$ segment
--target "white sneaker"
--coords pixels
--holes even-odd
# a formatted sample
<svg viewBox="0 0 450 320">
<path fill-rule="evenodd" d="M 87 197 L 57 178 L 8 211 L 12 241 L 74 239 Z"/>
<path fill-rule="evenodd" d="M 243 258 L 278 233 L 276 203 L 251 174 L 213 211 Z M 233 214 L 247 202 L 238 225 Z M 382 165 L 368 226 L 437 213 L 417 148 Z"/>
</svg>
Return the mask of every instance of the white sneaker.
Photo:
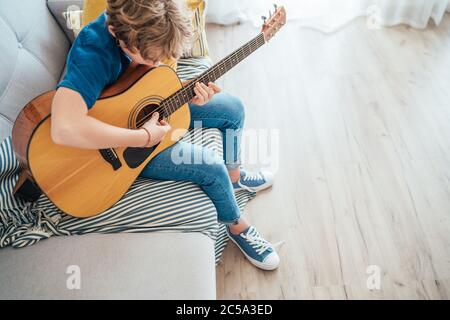
<svg viewBox="0 0 450 320">
<path fill-rule="evenodd" d="M 227 225 L 226 230 L 229 237 L 238 247 L 244 254 L 247 259 L 254 265 L 259 268 L 265 270 L 273 270 L 278 268 L 280 261 L 279 257 L 273 247 L 269 242 L 262 238 L 252 225 L 243 232 L 238 235 L 232 234 Z"/>
</svg>

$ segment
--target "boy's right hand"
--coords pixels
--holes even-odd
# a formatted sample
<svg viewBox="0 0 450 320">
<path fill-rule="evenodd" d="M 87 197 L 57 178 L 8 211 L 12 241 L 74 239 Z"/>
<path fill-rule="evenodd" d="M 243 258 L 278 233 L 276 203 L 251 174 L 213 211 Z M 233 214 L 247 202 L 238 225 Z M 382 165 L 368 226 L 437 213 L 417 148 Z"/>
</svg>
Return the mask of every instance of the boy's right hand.
<svg viewBox="0 0 450 320">
<path fill-rule="evenodd" d="M 151 119 L 142 125 L 141 129 L 144 130 L 143 128 L 147 129 L 150 134 L 151 138 L 149 143 L 141 147 L 143 147 L 143 148 L 147 147 L 151 147 L 157 144 L 163 139 L 167 132 L 171 130 L 171 126 L 164 120 L 158 121 L 159 117 L 159 113 L 155 112 L 154 114 L 153 112 Z"/>
</svg>

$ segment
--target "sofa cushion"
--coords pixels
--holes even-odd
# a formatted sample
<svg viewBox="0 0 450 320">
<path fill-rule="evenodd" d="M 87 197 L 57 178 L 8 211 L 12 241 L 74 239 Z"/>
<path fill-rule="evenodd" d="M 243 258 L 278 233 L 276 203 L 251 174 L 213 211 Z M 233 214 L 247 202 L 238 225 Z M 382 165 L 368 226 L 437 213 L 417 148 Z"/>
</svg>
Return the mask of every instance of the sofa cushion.
<svg viewBox="0 0 450 320">
<path fill-rule="evenodd" d="M 6 248 L 0 251 L 0 299 L 208 299 L 215 299 L 215 272 L 213 243 L 211 239 L 199 233 L 159 233 L 105 235 L 95 234 L 72 237 L 56 237 L 40 243 L 35 246 L 21 249 Z M 80 277 L 79 290 L 76 282 L 70 282 L 79 270 Z M 73 285 L 71 291 L 67 286 L 67 281 Z"/>
<path fill-rule="evenodd" d="M 6 123 L 12 124 L 23 106 L 32 99 L 43 92 L 53 89 L 60 77 L 69 47 L 69 42 L 47 9 L 45 0 L 2 0 L 0 4 L 0 32 L 1 36 L 0 47 L 1 52 L 0 59 L 0 124 L 2 128 L 0 132 L 2 140 L 9 134 L 12 127 L 2 126 Z"/>
</svg>

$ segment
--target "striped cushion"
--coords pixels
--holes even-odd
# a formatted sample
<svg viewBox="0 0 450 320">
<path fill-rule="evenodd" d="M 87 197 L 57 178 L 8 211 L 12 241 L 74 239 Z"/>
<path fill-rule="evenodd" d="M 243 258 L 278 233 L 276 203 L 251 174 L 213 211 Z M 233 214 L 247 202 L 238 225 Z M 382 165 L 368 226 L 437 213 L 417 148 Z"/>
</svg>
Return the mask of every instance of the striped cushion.
<svg viewBox="0 0 450 320">
<path fill-rule="evenodd" d="M 181 81 L 185 81 L 190 80 L 198 76 L 202 73 L 207 70 L 211 67 L 212 63 L 211 59 L 208 57 L 200 57 L 196 58 L 182 58 L 178 60 L 177 69 L 177 73 L 181 80 Z"/>
<path fill-rule="evenodd" d="M 103 213 L 94 217 L 86 218 L 78 218 L 66 215 L 60 211 L 43 195 L 34 203 L 25 202 L 12 196 L 12 191 L 19 175 L 19 164 L 12 150 L 10 135 L 0 146 L 0 248 L 11 246 L 17 248 L 29 246 L 41 240 L 52 236 L 73 235 L 80 235 L 90 233 L 108 233 L 127 232 L 138 233 L 159 231 L 160 232 L 199 232 L 215 240 L 216 262 L 219 262 L 220 257 L 227 242 L 224 225 L 217 223 L 217 213 L 212 202 L 197 185 L 190 182 L 161 181 L 139 177 L 119 202 L 114 206 Z M 221 155 L 222 149 L 221 133 L 216 129 L 195 129 L 200 131 L 193 130 L 183 138 L 184 141 L 202 145 L 214 149 Z M 243 209 L 245 205 L 255 195 L 246 191 L 240 191 L 237 195 L 239 206 Z"/>
</svg>

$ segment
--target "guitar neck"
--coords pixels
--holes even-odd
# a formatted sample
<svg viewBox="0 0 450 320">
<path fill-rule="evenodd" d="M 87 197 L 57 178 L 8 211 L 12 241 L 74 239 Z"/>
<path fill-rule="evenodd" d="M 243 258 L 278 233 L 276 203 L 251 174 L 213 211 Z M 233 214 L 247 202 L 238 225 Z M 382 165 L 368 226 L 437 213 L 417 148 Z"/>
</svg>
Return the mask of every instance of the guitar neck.
<svg viewBox="0 0 450 320">
<path fill-rule="evenodd" d="M 260 33 L 259 35 L 217 63 L 195 79 L 185 87 L 179 90 L 163 101 L 162 103 L 168 112 L 172 113 L 185 104 L 192 100 L 195 96 L 194 88 L 196 82 L 202 82 L 206 84 L 210 82 L 214 82 L 246 58 L 263 45 L 265 44 L 264 34 Z"/>
</svg>

